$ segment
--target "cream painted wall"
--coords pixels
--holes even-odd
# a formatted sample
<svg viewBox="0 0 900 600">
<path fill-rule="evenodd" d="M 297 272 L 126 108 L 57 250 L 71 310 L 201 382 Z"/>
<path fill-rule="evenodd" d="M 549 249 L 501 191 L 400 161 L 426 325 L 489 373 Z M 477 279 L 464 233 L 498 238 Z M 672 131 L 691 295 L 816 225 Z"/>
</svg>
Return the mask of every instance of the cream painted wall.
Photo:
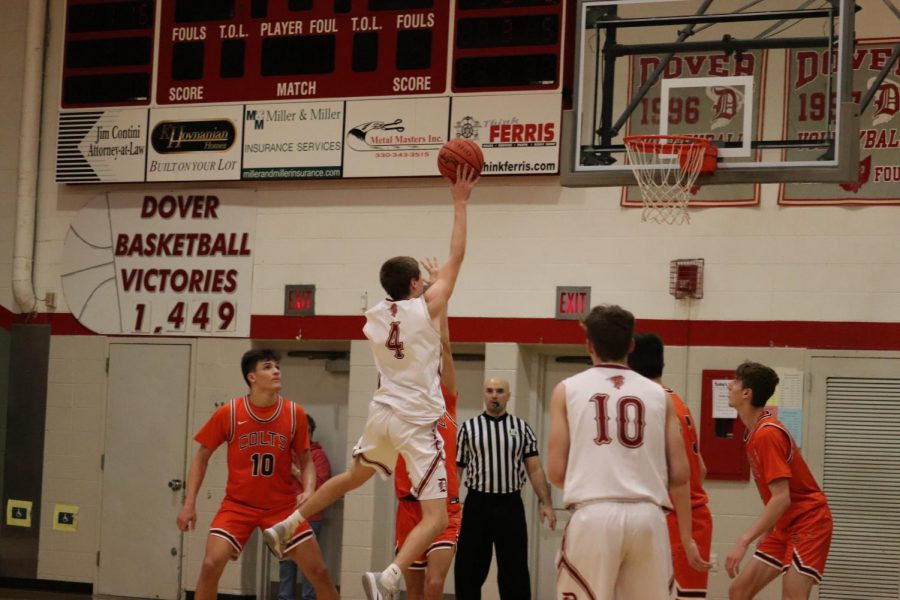
<svg viewBox="0 0 900 600">
<path fill-rule="evenodd" d="M 900 317 L 900 240 L 896 236 L 900 215 L 896 207 L 821 207 L 783 208 L 776 205 L 777 187 L 763 186 L 761 207 L 695 210 L 690 227 L 667 227 L 640 223 L 639 211 L 619 208 L 619 188 L 561 188 L 557 176 L 530 178 L 484 178 L 471 203 L 468 255 L 453 302 L 454 315 L 497 317 L 552 317 L 555 285 L 590 285 L 594 299 L 620 303 L 644 318 L 686 318 L 724 320 L 892 321 Z M 61 292 L 59 269 L 65 233 L 75 213 L 95 194 L 108 191 L 136 194 L 166 191 L 214 190 L 220 196 L 235 196 L 258 208 L 252 314 L 280 314 L 283 284 L 300 281 L 317 284 L 320 314 L 359 314 L 362 293 L 378 298 L 377 268 L 385 257 L 397 254 L 446 256 L 452 213 L 446 186 L 434 178 L 390 180 L 106 186 L 67 186 L 54 184 L 55 141 L 60 83 L 62 0 L 52 0 L 45 91 L 41 176 L 35 276 L 38 297 L 49 291 Z M 696 257 L 706 258 L 705 297 L 688 312 L 667 293 L 669 260 Z M 894 18 L 882 4 L 872 1 L 859 16 L 859 37 L 887 35 L 884 24 Z M 58 311 L 68 310 L 62 298 Z"/>
<path fill-rule="evenodd" d="M 22 107 L 22 93 L 26 19 L 28 0 L 9 0 L 3 3 L 3 18 L 0 22 L 0 95 L 0 161 L 0 305 L 16 311 L 11 282 L 17 184 L 20 116 Z"/>
<path fill-rule="evenodd" d="M 100 456 L 103 452 L 103 440 L 107 394 L 105 366 L 107 354 L 107 340 L 103 337 L 76 337 L 52 336 L 49 358 L 41 515 L 52 515 L 55 503 L 79 506 L 78 529 L 75 533 L 52 530 L 52 518 L 42 518 L 39 542 L 38 577 L 42 579 L 93 583 L 97 577 L 96 553 L 99 549 L 101 484 Z"/>
</svg>

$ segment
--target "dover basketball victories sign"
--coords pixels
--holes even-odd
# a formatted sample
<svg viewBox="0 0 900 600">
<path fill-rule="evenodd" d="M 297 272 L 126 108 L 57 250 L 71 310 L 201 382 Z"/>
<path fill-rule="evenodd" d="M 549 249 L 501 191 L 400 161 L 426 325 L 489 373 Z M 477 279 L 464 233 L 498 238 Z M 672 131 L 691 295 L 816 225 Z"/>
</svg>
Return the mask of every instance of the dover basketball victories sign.
<svg viewBox="0 0 900 600">
<path fill-rule="evenodd" d="M 245 337 L 249 335 L 256 211 L 234 199 L 180 191 L 140 194 L 103 194 L 96 197 L 83 208 L 72 223 L 66 237 L 61 270 L 64 294 L 71 312 L 85 327 L 102 334 Z"/>
</svg>

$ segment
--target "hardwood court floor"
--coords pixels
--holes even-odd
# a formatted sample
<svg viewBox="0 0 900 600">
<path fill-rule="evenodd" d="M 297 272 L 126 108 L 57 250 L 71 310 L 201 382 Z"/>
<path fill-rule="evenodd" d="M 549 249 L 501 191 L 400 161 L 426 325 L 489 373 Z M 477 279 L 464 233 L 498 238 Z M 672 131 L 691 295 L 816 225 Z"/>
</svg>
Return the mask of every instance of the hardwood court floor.
<svg viewBox="0 0 900 600">
<path fill-rule="evenodd" d="M 64 593 L 39 590 L 0 588 L 0 599 L 9 600 L 89 600 L 93 597 L 88 594 Z"/>
</svg>

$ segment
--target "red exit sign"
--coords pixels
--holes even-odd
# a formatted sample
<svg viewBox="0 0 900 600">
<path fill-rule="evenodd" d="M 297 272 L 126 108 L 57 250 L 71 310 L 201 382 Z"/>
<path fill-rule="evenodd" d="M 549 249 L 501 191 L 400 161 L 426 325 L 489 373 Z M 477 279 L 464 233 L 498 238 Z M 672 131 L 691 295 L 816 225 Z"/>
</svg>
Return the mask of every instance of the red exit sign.
<svg viewBox="0 0 900 600">
<path fill-rule="evenodd" d="M 565 319 L 578 320 L 582 319 L 587 315 L 591 308 L 590 299 L 591 287 L 557 286 L 556 291 L 556 302 L 555 315 L 557 319 Z"/>
<path fill-rule="evenodd" d="M 315 285 L 285 285 L 285 296 L 284 316 L 314 316 L 315 312 Z"/>
</svg>

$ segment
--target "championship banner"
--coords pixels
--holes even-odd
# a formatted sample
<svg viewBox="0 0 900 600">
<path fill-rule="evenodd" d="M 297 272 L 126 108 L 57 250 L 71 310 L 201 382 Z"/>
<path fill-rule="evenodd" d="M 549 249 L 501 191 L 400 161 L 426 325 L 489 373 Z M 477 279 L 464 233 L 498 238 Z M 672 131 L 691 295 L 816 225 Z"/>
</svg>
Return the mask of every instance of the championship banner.
<svg viewBox="0 0 900 600">
<path fill-rule="evenodd" d="M 765 93 L 765 73 L 768 55 L 766 51 L 747 51 L 738 56 L 709 52 L 676 55 L 668 62 L 662 76 L 641 100 L 631 118 L 625 135 L 660 134 L 696 136 L 731 145 L 746 146 L 745 131 L 761 133 Z M 690 207 L 754 205 L 759 203 L 759 184 L 741 184 L 708 186 L 700 189 L 690 200 Z M 651 55 L 632 56 L 629 65 L 629 101 L 662 62 L 663 57 Z M 623 187 L 621 205 L 628 207 L 643 207 L 640 192 L 636 185 Z M 672 85 L 670 91 L 668 106 L 662 106 L 663 80 L 687 80 L 691 85 Z M 735 79 L 749 79 L 752 85 L 733 85 Z"/>
<path fill-rule="evenodd" d="M 885 205 L 900 204 L 900 78 L 900 62 L 897 62 L 880 85 L 866 111 L 860 115 L 859 134 L 860 158 L 857 181 L 843 184 L 784 184 L 780 186 L 779 203 L 786 205 Z M 786 69 L 789 79 L 789 88 L 795 92 L 786 96 L 785 139 L 801 139 L 820 132 L 826 119 L 835 120 L 835 106 L 829 107 L 826 96 L 829 62 L 826 51 L 810 50 L 789 50 Z M 859 103 L 892 53 L 892 48 L 900 38 L 884 40 L 857 41 L 853 59 L 853 99 Z M 789 149 L 787 155 L 798 160 L 814 160 L 824 152 L 822 148 L 806 150 Z M 851 140 L 843 140 L 842 143 L 858 143 Z"/>
</svg>

